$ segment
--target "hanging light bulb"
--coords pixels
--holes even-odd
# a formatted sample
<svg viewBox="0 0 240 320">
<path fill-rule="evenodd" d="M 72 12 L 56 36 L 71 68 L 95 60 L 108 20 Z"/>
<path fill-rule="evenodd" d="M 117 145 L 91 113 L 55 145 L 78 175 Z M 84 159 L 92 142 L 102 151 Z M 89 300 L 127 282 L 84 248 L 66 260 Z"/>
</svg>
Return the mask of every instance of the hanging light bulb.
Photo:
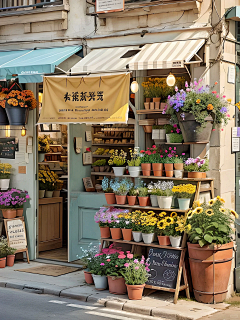
<svg viewBox="0 0 240 320">
<path fill-rule="evenodd" d="M 175 76 L 171 73 L 170 73 L 167 78 L 166 81 L 168 86 L 174 86 L 174 85 L 176 81 Z"/>
<path fill-rule="evenodd" d="M 10 136 L 10 126 L 8 126 L 10 125 L 6 126 L 5 131 L 5 135 L 8 139 Z"/>
<path fill-rule="evenodd" d="M 138 82 L 137 81 L 133 81 L 131 84 L 131 90 L 134 94 L 135 93 L 138 91 L 139 87 Z"/>
<path fill-rule="evenodd" d="M 26 129 L 24 125 L 21 130 L 21 136 L 25 136 L 26 134 Z"/>
</svg>

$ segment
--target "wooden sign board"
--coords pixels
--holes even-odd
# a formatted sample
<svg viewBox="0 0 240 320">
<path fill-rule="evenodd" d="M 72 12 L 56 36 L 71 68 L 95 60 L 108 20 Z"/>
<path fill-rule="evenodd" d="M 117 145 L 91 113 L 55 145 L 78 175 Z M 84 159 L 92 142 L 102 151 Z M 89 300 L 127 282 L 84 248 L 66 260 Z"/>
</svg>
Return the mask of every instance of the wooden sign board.
<svg viewBox="0 0 240 320">
<path fill-rule="evenodd" d="M 90 177 L 85 177 L 87 178 L 83 178 L 83 180 L 84 186 L 87 192 L 93 192 L 95 191 L 95 187 L 94 189 L 92 181 Z"/>
</svg>

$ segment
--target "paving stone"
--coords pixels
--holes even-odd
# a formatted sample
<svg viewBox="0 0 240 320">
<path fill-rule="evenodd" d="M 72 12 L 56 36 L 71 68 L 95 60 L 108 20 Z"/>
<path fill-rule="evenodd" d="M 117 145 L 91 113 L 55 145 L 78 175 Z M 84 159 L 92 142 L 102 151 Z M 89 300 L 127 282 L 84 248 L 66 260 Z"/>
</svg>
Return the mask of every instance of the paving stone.
<svg viewBox="0 0 240 320">
<path fill-rule="evenodd" d="M 123 310 L 129 312 L 141 314 L 147 315 L 151 315 L 151 312 L 152 308 L 147 306 L 143 306 L 130 302 L 128 302 L 123 305 Z"/>
<path fill-rule="evenodd" d="M 112 300 L 114 301 L 107 301 L 105 306 L 108 308 L 113 309 L 122 310 L 125 303 L 125 301 L 118 301 Z"/>
<path fill-rule="evenodd" d="M 4 281 L 0 281 L 0 287 L 6 287 L 6 282 Z"/>
</svg>

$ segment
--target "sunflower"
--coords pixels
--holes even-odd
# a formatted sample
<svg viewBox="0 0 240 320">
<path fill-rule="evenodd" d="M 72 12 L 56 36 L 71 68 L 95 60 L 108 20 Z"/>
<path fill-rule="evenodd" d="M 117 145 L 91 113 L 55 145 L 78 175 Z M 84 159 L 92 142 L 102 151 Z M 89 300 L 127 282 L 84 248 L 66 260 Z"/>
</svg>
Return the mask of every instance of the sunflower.
<svg viewBox="0 0 240 320">
<path fill-rule="evenodd" d="M 198 200 L 196 201 L 194 201 L 193 204 L 193 209 L 197 208 L 195 207 L 200 207 L 201 205 L 200 201 Z"/>
<path fill-rule="evenodd" d="M 222 213 L 226 213 L 226 209 L 225 208 L 221 208 L 218 210 Z"/>
<path fill-rule="evenodd" d="M 209 205 L 212 206 L 215 202 L 216 200 L 215 199 L 212 199 L 209 201 Z"/>
<path fill-rule="evenodd" d="M 157 228 L 160 229 L 165 229 L 166 225 L 165 220 L 163 219 L 161 220 L 157 223 Z"/>
<path fill-rule="evenodd" d="M 189 219 L 193 217 L 192 216 L 194 215 L 194 212 L 191 210 L 189 210 L 187 214 L 187 215 Z"/>
<path fill-rule="evenodd" d="M 191 228 L 191 224 L 188 224 L 186 227 L 186 231 L 189 232 L 190 231 L 192 227 Z"/>
<path fill-rule="evenodd" d="M 171 225 L 174 221 L 175 220 L 171 217 L 167 217 L 165 218 L 165 222 L 167 225 Z"/>
<path fill-rule="evenodd" d="M 234 215 L 237 219 L 238 217 L 238 213 L 237 215 L 236 211 L 232 210 L 230 210 L 230 213 Z"/>
<path fill-rule="evenodd" d="M 161 212 L 159 215 L 159 217 L 162 217 L 166 216 L 166 212 Z"/>
<path fill-rule="evenodd" d="M 202 207 L 198 207 L 194 209 L 193 213 L 196 214 L 194 213 L 198 214 L 201 214 L 203 212 L 203 208 Z"/>
<path fill-rule="evenodd" d="M 170 217 L 175 218 L 173 217 L 177 217 L 177 213 L 176 212 L 172 212 L 170 215 Z"/>
<path fill-rule="evenodd" d="M 218 196 L 215 198 L 220 201 L 222 199 L 220 198 L 222 197 Z"/>
<path fill-rule="evenodd" d="M 206 215 L 210 216 L 214 215 L 214 213 L 212 209 L 207 209 L 205 213 L 206 213 Z"/>
<path fill-rule="evenodd" d="M 225 201 L 222 197 L 220 200 L 222 203 L 225 203 Z"/>
</svg>

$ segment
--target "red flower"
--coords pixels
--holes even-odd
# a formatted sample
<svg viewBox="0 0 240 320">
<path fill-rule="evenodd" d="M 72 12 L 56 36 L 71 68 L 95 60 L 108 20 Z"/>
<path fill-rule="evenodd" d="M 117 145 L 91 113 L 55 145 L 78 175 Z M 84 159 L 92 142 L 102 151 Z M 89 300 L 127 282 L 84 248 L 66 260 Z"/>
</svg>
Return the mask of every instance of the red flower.
<svg viewBox="0 0 240 320">
<path fill-rule="evenodd" d="M 154 154 L 156 154 L 156 151 L 151 152 Z"/>
<path fill-rule="evenodd" d="M 156 148 L 156 145 L 153 145 L 152 148 Z"/>
<path fill-rule="evenodd" d="M 212 91 L 213 94 L 217 94 L 217 91 Z"/>
<path fill-rule="evenodd" d="M 145 151 L 143 150 L 141 150 L 140 153 L 145 153 Z"/>
</svg>

